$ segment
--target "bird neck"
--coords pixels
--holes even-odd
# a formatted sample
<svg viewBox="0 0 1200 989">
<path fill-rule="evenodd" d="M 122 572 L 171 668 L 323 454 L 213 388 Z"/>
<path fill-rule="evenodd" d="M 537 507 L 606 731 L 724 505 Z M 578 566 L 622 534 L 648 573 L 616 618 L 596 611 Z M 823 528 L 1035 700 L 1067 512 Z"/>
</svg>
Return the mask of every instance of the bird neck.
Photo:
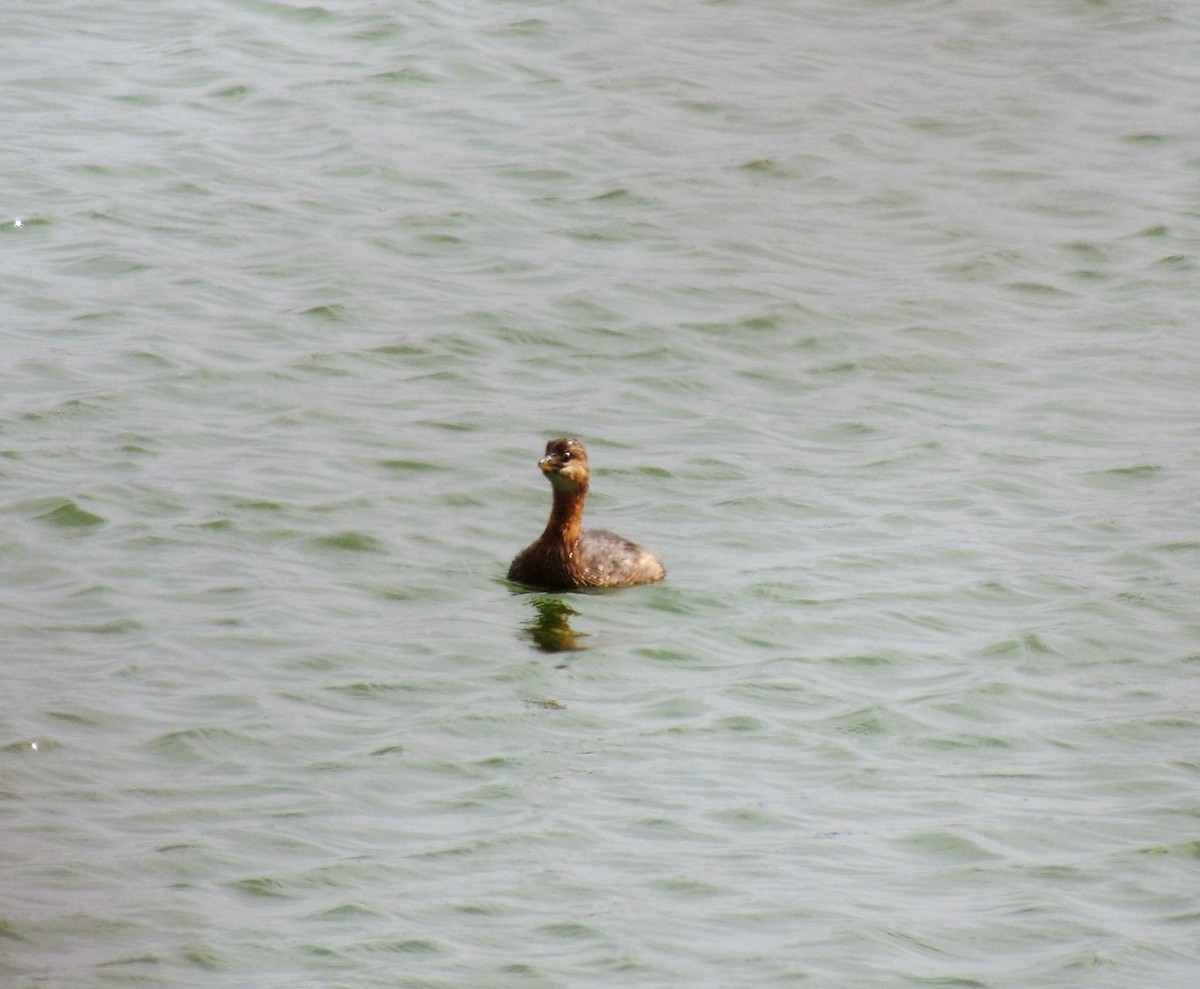
<svg viewBox="0 0 1200 989">
<path fill-rule="evenodd" d="M 571 490 L 554 488 L 551 514 L 543 537 L 550 537 L 566 546 L 572 546 L 579 540 L 582 529 L 582 520 L 587 492 L 587 485 Z"/>
</svg>

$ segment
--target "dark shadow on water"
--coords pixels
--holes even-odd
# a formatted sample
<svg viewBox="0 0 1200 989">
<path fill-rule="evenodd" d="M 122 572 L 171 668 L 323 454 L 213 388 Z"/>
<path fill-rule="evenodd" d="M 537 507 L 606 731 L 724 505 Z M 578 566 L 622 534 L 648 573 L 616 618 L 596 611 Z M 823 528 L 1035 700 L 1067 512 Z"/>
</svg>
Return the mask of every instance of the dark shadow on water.
<svg viewBox="0 0 1200 989">
<path fill-rule="evenodd" d="M 537 614 L 523 625 L 523 630 L 537 648 L 543 652 L 552 653 L 583 650 L 589 647 L 579 640 L 587 638 L 587 633 L 576 633 L 571 626 L 568 618 L 579 613 L 558 596 L 546 595 L 530 598 Z"/>
</svg>

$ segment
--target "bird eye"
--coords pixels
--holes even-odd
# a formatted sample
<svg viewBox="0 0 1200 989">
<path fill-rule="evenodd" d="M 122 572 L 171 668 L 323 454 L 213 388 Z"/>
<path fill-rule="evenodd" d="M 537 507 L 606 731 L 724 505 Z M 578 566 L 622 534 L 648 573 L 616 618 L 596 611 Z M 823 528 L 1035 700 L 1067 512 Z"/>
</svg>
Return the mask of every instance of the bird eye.
<svg viewBox="0 0 1200 989">
<path fill-rule="evenodd" d="M 563 452 L 561 459 L 564 461 L 568 461 L 572 458 L 572 454 L 569 450 Z"/>
</svg>

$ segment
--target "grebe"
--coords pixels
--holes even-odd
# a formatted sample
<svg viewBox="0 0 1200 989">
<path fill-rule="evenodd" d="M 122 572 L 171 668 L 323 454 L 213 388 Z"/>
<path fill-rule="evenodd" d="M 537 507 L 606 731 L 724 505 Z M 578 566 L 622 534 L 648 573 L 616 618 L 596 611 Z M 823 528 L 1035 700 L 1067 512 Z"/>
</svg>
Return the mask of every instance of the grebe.
<svg viewBox="0 0 1200 989">
<path fill-rule="evenodd" d="M 588 458 L 583 445 L 576 439 L 560 438 L 549 441 L 539 466 L 553 487 L 553 505 L 547 526 L 539 538 L 515 557 L 508 572 L 508 580 L 543 589 L 564 590 L 583 588 L 619 588 L 662 581 L 665 571 L 659 559 L 635 543 L 604 530 L 582 529 L 581 524 L 589 482 Z"/>
</svg>

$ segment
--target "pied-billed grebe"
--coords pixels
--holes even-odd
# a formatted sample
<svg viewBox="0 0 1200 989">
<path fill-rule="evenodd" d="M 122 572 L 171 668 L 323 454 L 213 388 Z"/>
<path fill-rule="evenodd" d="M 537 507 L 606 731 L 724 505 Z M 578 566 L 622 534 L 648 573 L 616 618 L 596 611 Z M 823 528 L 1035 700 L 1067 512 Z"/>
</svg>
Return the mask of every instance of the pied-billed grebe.
<svg viewBox="0 0 1200 989">
<path fill-rule="evenodd" d="M 589 468 L 585 449 L 577 439 L 558 438 L 550 441 L 538 465 L 553 486 L 553 503 L 549 521 L 542 535 L 514 558 L 508 573 L 508 580 L 544 589 L 617 588 L 657 582 L 666 576 L 660 560 L 636 544 L 605 530 L 582 530 L 581 524 L 589 482 Z"/>
</svg>

